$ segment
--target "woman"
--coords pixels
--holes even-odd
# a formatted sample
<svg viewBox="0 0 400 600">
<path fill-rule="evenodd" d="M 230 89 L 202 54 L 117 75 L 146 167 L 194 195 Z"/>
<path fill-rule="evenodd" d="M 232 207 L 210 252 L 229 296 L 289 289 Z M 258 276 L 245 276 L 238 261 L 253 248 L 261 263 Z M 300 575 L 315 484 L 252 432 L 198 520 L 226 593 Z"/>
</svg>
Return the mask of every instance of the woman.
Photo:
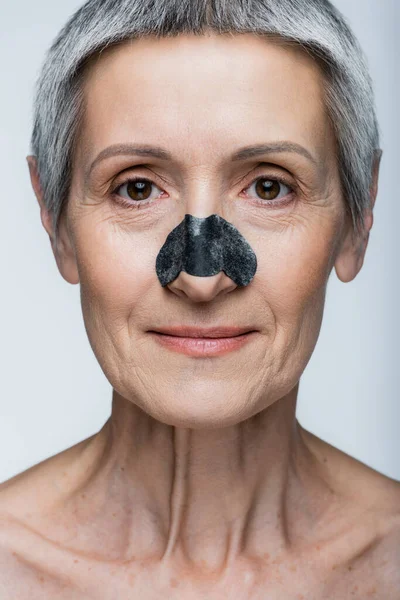
<svg viewBox="0 0 400 600">
<path fill-rule="evenodd" d="M 28 161 L 33 186 L 60 273 L 70 284 L 80 283 L 83 317 L 91 346 L 113 389 L 112 415 L 97 434 L 9 480 L 0 489 L 2 524 L 0 598 L 176 598 L 293 599 L 400 598 L 400 485 L 327 444 L 300 426 L 295 415 L 299 381 L 314 349 L 321 325 L 327 282 L 333 268 L 342 282 L 353 281 L 362 267 L 373 218 L 381 153 L 371 83 L 360 47 L 339 12 L 327 1 L 258 0 L 253 2 L 185 0 L 90 0 L 68 21 L 48 53 L 38 82 L 32 148 Z"/>
</svg>

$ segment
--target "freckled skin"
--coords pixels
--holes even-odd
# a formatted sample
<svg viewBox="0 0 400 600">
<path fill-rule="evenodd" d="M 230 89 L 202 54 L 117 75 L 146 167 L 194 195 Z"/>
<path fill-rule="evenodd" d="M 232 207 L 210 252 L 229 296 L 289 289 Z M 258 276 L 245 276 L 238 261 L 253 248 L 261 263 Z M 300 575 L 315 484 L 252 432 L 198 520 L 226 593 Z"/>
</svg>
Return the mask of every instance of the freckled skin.
<svg viewBox="0 0 400 600">
<path fill-rule="evenodd" d="M 399 561 L 399 485 L 307 432 L 296 420 L 297 385 L 314 349 L 320 331 L 327 281 L 333 269 L 343 282 L 352 281 L 362 266 L 373 214 L 367 214 L 364 239 L 354 240 L 345 214 L 334 150 L 334 139 L 324 107 L 322 77 L 315 63 L 298 49 L 285 47 L 246 34 L 241 36 L 187 36 L 158 40 L 148 38 L 105 51 L 90 67 L 85 82 L 86 111 L 74 159 L 70 198 L 61 223 L 59 243 L 53 249 L 60 273 L 70 284 L 80 283 L 83 317 L 92 350 L 113 388 L 112 415 L 98 433 L 0 486 L 0 575 L 1 599 L 38 598 L 138 598 L 268 600 L 344 600 L 355 597 L 399 598 L 395 591 Z M 218 214 L 238 228 L 258 257 L 257 273 L 250 285 L 241 289 L 222 273 L 208 279 L 182 274 L 163 289 L 155 273 L 155 259 L 167 236 L 186 213 L 199 217 Z M 157 326 L 178 325 L 242 325 L 258 331 L 250 343 L 224 356 L 198 359 L 161 348 L 148 332 Z M 287 140 L 304 146 L 316 160 L 316 165 L 297 153 L 275 153 L 232 164 L 229 156 L 243 146 Z M 98 163 L 85 184 L 85 172 L 104 147 L 129 143 L 162 147 L 173 155 L 173 160 L 116 155 Z M 150 178 L 156 187 L 150 204 L 128 209 L 127 187 L 119 187 L 119 197 L 110 193 L 129 176 Z M 254 196 L 254 178 L 285 176 L 293 190 L 282 184 L 279 207 L 266 206 Z M 28 162 L 46 231 L 54 239 L 50 217 L 43 205 L 34 158 Z M 370 197 L 375 200 L 378 165 Z"/>
</svg>

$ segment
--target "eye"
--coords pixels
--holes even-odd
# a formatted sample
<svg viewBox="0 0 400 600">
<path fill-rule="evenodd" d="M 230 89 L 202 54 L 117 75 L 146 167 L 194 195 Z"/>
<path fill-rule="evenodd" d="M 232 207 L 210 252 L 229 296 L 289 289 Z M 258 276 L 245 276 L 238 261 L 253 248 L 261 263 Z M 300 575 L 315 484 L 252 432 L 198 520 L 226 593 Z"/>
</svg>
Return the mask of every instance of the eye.
<svg viewBox="0 0 400 600">
<path fill-rule="evenodd" d="M 130 178 L 130 179 L 116 187 L 113 192 L 131 204 L 134 203 L 144 203 L 141 201 L 146 201 L 160 196 L 160 194 L 164 192 L 151 181 L 145 178 Z M 158 190 L 159 193 L 152 196 L 153 189 Z"/>
<path fill-rule="evenodd" d="M 266 201 L 266 203 L 272 202 L 273 203 L 279 203 L 282 197 L 285 198 L 293 191 L 291 187 L 279 179 L 270 177 L 259 177 L 247 188 L 245 188 L 246 194 L 250 189 L 256 196 L 249 195 L 252 197 Z M 284 187 L 284 192 L 283 197 L 279 195 Z"/>
</svg>

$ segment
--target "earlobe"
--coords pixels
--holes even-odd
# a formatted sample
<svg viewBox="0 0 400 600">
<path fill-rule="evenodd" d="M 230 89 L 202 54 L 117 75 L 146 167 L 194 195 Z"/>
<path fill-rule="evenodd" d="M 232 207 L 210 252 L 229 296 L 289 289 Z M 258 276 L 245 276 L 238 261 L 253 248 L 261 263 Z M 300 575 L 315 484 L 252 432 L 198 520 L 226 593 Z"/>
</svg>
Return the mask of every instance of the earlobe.
<svg viewBox="0 0 400 600">
<path fill-rule="evenodd" d="M 74 284 L 79 284 L 79 275 L 74 248 L 67 226 L 66 219 L 61 217 L 58 230 L 56 244 L 52 244 L 54 254 L 57 264 L 59 270 L 64 279 L 69 283 Z"/>
<path fill-rule="evenodd" d="M 362 268 L 369 239 L 369 233 L 373 224 L 373 214 L 372 209 L 368 209 L 364 221 L 364 230 L 362 235 L 355 236 L 352 226 L 348 225 L 348 230 L 341 245 L 340 250 L 336 258 L 335 265 L 336 274 L 342 282 L 347 283 L 353 280 Z"/>
<path fill-rule="evenodd" d="M 351 281 L 355 278 L 362 267 L 366 248 L 368 241 L 368 235 L 362 239 L 355 239 L 351 226 L 349 226 L 348 230 L 342 241 L 339 252 L 336 258 L 335 265 L 335 269 L 337 276 L 342 282 L 347 283 Z"/>
<path fill-rule="evenodd" d="M 61 274 L 66 281 L 72 284 L 79 284 L 79 276 L 73 247 L 69 233 L 65 222 L 60 222 L 57 240 L 53 229 L 52 215 L 45 205 L 44 201 L 43 192 L 40 182 L 36 157 L 31 155 L 27 158 L 32 186 L 36 197 L 40 207 L 41 222 L 49 237 L 52 248 L 58 268 Z"/>
</svg>

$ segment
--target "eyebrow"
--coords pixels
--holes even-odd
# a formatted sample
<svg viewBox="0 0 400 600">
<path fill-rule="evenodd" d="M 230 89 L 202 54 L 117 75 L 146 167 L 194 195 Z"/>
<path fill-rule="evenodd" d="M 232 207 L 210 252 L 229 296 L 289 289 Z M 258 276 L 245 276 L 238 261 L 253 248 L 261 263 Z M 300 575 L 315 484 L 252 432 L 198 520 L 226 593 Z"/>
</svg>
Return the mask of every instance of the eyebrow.
<svg viewBox="0 0 400 600">
<path fill-rule="evenodd" d="M 92 171 L 98 163 L 113 156 L 122 155 L 131 155 L 156 158 L 166 161 L 173 161 L 173 155 L 161 147 L 144 144 L 139 145 L 127 144 L 116 144 L 108 147 L 101 151 L 93 161 L 85 173 L 85 181 L 87 181 Z M 237 162 L 267 154 L 289 152 L 301 155 L 309 160 L 316 166 L 318 166 L 318 162 L 306 148 L 297 143 L 286 141 L 280 141 L 254 145 L 244 147 L 234 152 L 230 158 L 232 162 Z"/>
<path fill-rule="evenodd" d="M 122 155 L 130 155 L 156 158 L 164 160 L 172 160 L 172 155 L 168 152 L 160 147 L 143 144 L 139 145 L 127 144 L 116 144 L 108 147 L 101 151 L 93 161 L 85 172 L 84 179 L 85 183 L 87 184 L 89 178 L 94 168 L 102 161 L 113 156 Z"/>
<path fill-rule="evenodd" d="M 260 156 L 264 154 L 275 153 L 281 153 L 286 152 L 299 154 L 311 161 L 316 166 L 318 166 L 318 162 L 306 148 L 297 143 L 286 141 L 281 141 L 277 142 L 274 142 L 249 146 L 243 148 L 235 152 L 231 157 L 232 162 Z"/>
</svg>

